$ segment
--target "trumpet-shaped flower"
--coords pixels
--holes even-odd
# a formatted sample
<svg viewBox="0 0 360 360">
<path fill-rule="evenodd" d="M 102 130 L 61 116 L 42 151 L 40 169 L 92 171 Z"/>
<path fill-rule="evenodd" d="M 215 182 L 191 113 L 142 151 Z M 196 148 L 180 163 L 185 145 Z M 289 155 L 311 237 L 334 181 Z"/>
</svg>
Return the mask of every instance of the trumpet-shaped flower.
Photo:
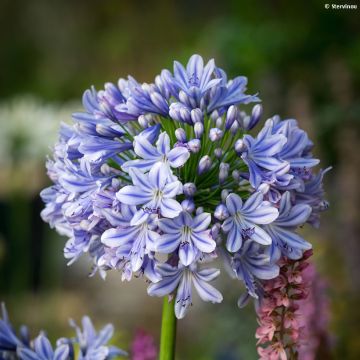
<svg viewBox="0 0 360 360">
<path fill-rule="evenodd" d="M 192 263 L 200 252 L 209 253 L 213 252 L 215 250 L 216 244 L 212 237 L 208 228 L 211 221 L 211 215 L 208 213 L 202 213 L 192 218 L 190 214 L 184 211 L 177 217 L 173 219 L 161 219 L 158 224 L 160 229 L 164 234 L 157 240 L 156 250 L 161 253 L 171 253 L 179 248 L 179 257 L 182 264 L 186 266 Z"/>
<path fill-rule="evenodd" d="M 151 217 L 139 224 L 133 226 L 130 224 L 137 210 L 135 206 L 121 205 L 121 213 L 119 214 L 116 222 L 117 224 L 116 228 L 111 228 L 107 230 L 102 234 L 101 239 L 102 243 L 111 248 L 116 248 L 116 257 L 119 259 L 130 259 L 132 268 L 132 271 L 137 272 L 142 266 L 144 261 L 145 255 L 151 251 L 155 251 L 155 244 L 160 235 L 156 232 L 150 229 L 148 221 Z"/>
<path fill-rule="evenodd" d="M 119 201 L 125 204 L 134 206 L 139 205 L 143 206 L 135 213 L 130 225 L 137 225 L 145 221 L 152 212 L 158 213 L 163 216 L 169 218 L 175 218 L 182 210 L 181 204 L 174 199 L 177 194 L 182 193 L 182 185 L 180 181 L 176 180 L 173 181 L 169 179 L 168 174 L 164 169 L 161 164 L 156 164 L 151 169 L 149 173 L 145 174 L 135 168 L 128 170 L 134 185 L 128 185 L 119 190 L 119 191 L 116 195 Z"/>
<path fill-rule="evenodd" d="M 163 296 L 172 294 L 176 292 L 175 303 L 175 313 L 177 318 L 180 319 L 184 317 L 189 307 L 192 303 L 192 285 L 194 285 L 197 292 L 202 300 L 214 303 L 220 303 L 223 298 L 220 292 L 207 282 L 215 279 L 219 275 L 220 271 L 218 269 L 210 268 L 198 270 L 196 264 L 193 264 L 188 267 L 181 265 L 178 267 L 174 267 L 166 263 L 158 266 L 158 270 L 162 278 L 159 282 L 152 284 L 148 287 L 148 294 L 151 296 Z"/>
<path fill-rule="evenodd" d="M 184 165 L 190 156 L 189 151 L 184 147 L 175 147 L 170 150 L 170 138 L 166 132 L 162 132 L 159 136 L 155 147 L 144 137 L 140 135 L 135 137 L 134 142 L 134 151 L 141 159 L 132 160 L 125 162 L 122 166 L 123 170 L 127 171 L 131 168 L 137 168 L 144 172 L 150 170 L 155 164 L 160 163 L 164 164 L 173 168 L 177 168 Z"/>
<path fill-rule="evenodd" d="M 280 258 L 281 254 L 291 259 L 297 259 L 301 258 L 304 251 L 312 248 L 311 244 L 303 239 L 302 237 L 295 232 L 295 229 L 305 223 L 309 217 L 312 211 L 311 207 L 306 204 L 299 204 L 291 205 L 290 192 L 285 192 L 280 200 L 279 215 L 271 224 L 264 225 L 264 229 L 268 232 L 272 239 L 271 250 L 271 257 L 273 261 L 277 261 Z"/>
<path fill-rule="evenodd" d="M 228 195 L 226 199 L 226 206 L 230 215 L 222 224 L 222 229 L 227 235 L 226 247 L 231 252 L 235 252 L 240 249 L 244 240 L 251 239 L 260 244 L 267 245 L 271 244 L 271 238 L 267 232 L 262 229 L 259 225 L 268 224 L 275 220 L 278 215 L 278 210 L 269 203 L 270 202 L 263 201 L 263 195 L 260 191 L 252 194 L 244 204 L 241 197 L 233 193 Z"/>
</svg>

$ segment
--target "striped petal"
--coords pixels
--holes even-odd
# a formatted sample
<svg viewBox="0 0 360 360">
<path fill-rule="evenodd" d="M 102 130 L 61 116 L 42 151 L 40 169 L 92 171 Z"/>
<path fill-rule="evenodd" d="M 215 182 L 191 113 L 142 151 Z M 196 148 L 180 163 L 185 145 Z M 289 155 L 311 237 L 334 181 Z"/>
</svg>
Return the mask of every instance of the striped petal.
<svg viewBox="0 0 360 360">
<path fill-rule="evenodd" d="M 173 252 L 178 248 L 179 244 L 180 246 L 181 238 L 179 231 L 177 234 L 165 234 L 160 236 L 157 240 L 156 249 L 159 253 L 163 253 L 168 254 Z"/>
<path fill-rule="evenodd" d="M 148 295 L 162 297 L 169 294 L 173 292 L 178 285 L 179 284 L 182 273 L 177 271 L 176 275 L 172 276 L 165 277 L 161 280 L 159 282 L 151 284 L 148 288 L 147 291 Z"/>
<path fill-rule="evenodd" d="M 191 235 L 191 238 L 195 246 L 201 251 L 205 253 L 210 253 L 214 251 L 216 247 L 216 243 L 210 234 L 210 231 L 204 231 L 202 232 L 196 232 L 198 233 L 193 232 Z"/>
<path fill-rule="evenodd" d="M 121 202 L 128 205 L 137 205 L 144 204 L 152 200 L 152 194 L 144 191 L 136 186 L 134 186 L 128 185 L 119 190 L 116 194 L 116 198 Z"/>
<path fill-rule="evenodd" d="M 162 132 L 159 136 L 159 137 L 156 144 L 158 153 L 165 155 L 170 151 L 170 139 L 167 133 L 166 132 Z"/>
<path fill-rule="evenodd" d="M 183 147 L 176 147 L 167 153 L 167 157 L 171 167 L 176 168 L 183 166 L 189 158 L 190 157 L 190 153 L 187 148 Z"/>
<path fill-rule="evenodd" d="M 179 250 L 179 257 L 181 262 L 184 266 L 188 266 L 189 265 L 194 261 L 197 254 L 196 248 L 195 248 L 191 242 L 186 242 L 188 243 L 182 243 Z"/>
<path fill-rule="evenodd" d="M 137 227 L 128 227 L 126 228 L 115 228 L 109 229 L 104 232 L 101 237 L 101 242 L 107 246 L 111 247 L 112 248 L 121 246 L 129 242 L 131 242 L 135 240 L 138 234 L 138 229 L 135 228 Z"/>
<path fill-rule="evenodd" d="M 222 302 L 223 298 L 222 294 L 215 288 L 211 285 L 204 281 L 199 277 L 195 274 L 194 274 L 193 278 L 193 282 L 196 290 L 202 300 L 208 302 L 214 303 L 218 303 Z"/>
<path fill-rule="evenodd" d="M 233 215 L 238 211 L 240 211 L 243 205 L 242 199 L 236 194 L 232 193 L 228 195 L 226 199 L 226 205 L 228 209 L 230 214 Z"/>
<path fill-rule="evenodd" d="M 169 234 L 179 234 L 179 225 L 174 222 L 174 220 L 170 219 L 162 219 L 158 221 L 158 226 L 162 232 Z"/>
<path fill-rule="evenodd" d="M 245 219 L 253 223 L 258 224 L 268 224 L 272 222 L 277 218 L 279 214 L 278 210 L 274 207 L 272 206 L 264 205 L 259 207 L 255 210 L 249 213 L 244 213 L 243 215 Z"/>
<path fill-rule="evenodd" d="M 211 216 L 209 213 L 205 213 L 205 212 L 198 215 L 193 219 L 191 227 L 192 227 L 193 231 L 197 232 L 201 232 L 207 229 L 208 228 L 211 221 Z"/>
<path fill-rule="evenodd" d="M 143 136 L 136 136 L 134 142 L 134 150 L 136 154 L 140 157 L 144 159 L 151 160 L 158 159 L 162 156 L 158 152 L 156 148 Z"/>
<path fill-rule="evenodd" d="M 238 251 L 241 247 L 242 243 L 242 239 L 241 230 L 239 227 L 235 226 L 233 226 L 229 232 L 227 236 L 226 247 L 229 252 L 234 252 Z"/>
<path fill-rule="evenodd" d="M 160 211 L 162 216 L 169 218 L 174 218 L 179 215 L 182 210 L 182 207 L 176 200 L 172 199 L 163 199 L 160 205 Z"/>
</svg>

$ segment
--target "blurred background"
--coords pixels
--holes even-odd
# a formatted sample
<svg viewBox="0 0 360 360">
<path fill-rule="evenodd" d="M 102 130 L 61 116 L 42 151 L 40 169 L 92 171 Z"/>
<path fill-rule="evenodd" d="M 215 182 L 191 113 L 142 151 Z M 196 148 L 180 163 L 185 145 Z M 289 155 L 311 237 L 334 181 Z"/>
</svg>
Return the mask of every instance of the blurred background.
<svg viewBox="0 0 360 360">
<path fill-rule="evenodd" d="M 284 118 L 295 117 L 309 133 L 316 144 L 315 154 L 322 159 L 322 168 L 333 165 L 333 169 L 326 177 L 326 188 L 331 207 L 323 216 L 321 230 L 305 229 L 308 239 L 314 244 L 316 264 L 321 275 L 327 282 L 330 310 L 331 355 L 319 355 L 319 359 L 360 359 L 360 210 L 359 188 L 360 178 L 359 128 L 360 106 L 360 6 L 355 10 L 326 10 L 323 1 L 231 1 L 210 2 L 191 0 L 129 1 L 1 0 L 0 8 L 0 300 L 4 300 L 15 324 L 28 323 L 35 333 L 45 327 L 53 339 L 68 332 L 67 318 L 79 319 L 85 312 L 93 318 L 98 326 L 112 321 L 117 328 L 116 342 L 126 348 L 136 329 L 140 327 L 149 332 L 158 340 L 162 299 L 148 298 L 143 280 L 122 283 L 118 274 L 111 274 L 106 281 L 87 277 L 91 265 L 85 259 L 68 268 L 62 254 L 65 239 L 58 237 L 39 217 L 42 206 L 38 193 L 48 185 L 44 164 L 61 120 L 69 121 L 71 112 L 79 110 L 82 92 L 91 85 L 101 88 L 106 81 L 114 81 L 131 73 L 140 81 L 151 81 L 163 67 L 171 68 L 174 59 L 185 62 L 191 54 L 198 53 L 207 59 L 214 57 L 218 66 L 224 68 L 230 76 L 245 75 L 249 77 L 249 93 L 259 92 L 265 109 L 265 117 L 278 113 Z M 218 284 L 225 295 L 224 304 L 215 306 L 196 301 L 189 315 L 178 325 L 178 359 L 256 359 L 255 338 L 256 321 L 253 306 L 238 310 L 235 302 L 241 290 L 239 283 L 227 280 L 224 273 Z"/>
</svg>

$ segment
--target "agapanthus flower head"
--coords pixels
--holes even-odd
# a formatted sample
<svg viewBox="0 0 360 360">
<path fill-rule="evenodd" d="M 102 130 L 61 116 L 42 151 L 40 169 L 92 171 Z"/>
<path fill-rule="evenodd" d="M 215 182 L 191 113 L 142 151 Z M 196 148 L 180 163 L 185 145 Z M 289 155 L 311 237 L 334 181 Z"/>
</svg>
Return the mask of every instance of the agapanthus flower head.
<svg viewBox="0 0 360 360">
<path fill-rule="evenodd" d="M 243 282 L 250 296 L 257 298 L 262 294 L 262 280 L 278 276 L 278 266 L 276 262 L 281 254 L 295 259 L 312 246 L 294 231 L 306 222 L 316 225 L 323 202 L 322 179 L 324 172 L 316 176 L 312 169 L 319 162 L 311 156 L 312 142 L 294 119 L 282 120 L 277 116 L 270 118 L 258 132 L 253 131 L 260 123 L 263 110 L 261 104 L 255 104 L 248 116 L 241 108 L 243 104 L 259 103 L 258 96 L 246 94 L 247 79 L 242 76 L 231 79 L 211 60 L 207 63 L 198 55 L 193 55 L 185 66 L 175 61 L 173 73 L 164 69 L 151 84 L 141 84 L 131 77 L 106 84 L 104 90 L 87 90 L 83 96 L 84 112 L 73 114 L 74 125 L 62 125 L 58 142 L 47 165 L 49 176 L 55 184 L 41 193 L 46 206 L 42 213 L 43 218 L 69 239 L 65 247 L 65 256 L 71 263 L 87 252 L 93 260 L 94 270 L 104 276 L 109 269 L 120 270 L 123 281 L 144 276 L 149 282 L 149 295 L 176 297 L 175 311 L 178 318 L 183 317 L 191 304 L 193 284 L 203 300 L 218 303 L 223 297 L 209 282 L 217 276 L 220 271 L 208 267 L 208 263 L 217 257 L 223 259 L 233 277 Z"/>
<path fill-rule="evenodd" d="M 7 314 L 4 303 L 2 305 L 2 318 L 0 318 L 0 359 L 38 360 L 110 360 L 116 357 L 123 356 L 127 356 L 126 352 L 114 346 L 108 345 L 113 333 L 113 327 L 110 323 L 98 332 L 95 329 L 89 317 L 85 316 L 82 320 L 83 329 L 78 328 L 72 320 L 70 323 L 76 330 L 76 336 L 73 338 L 59 338 L 53 347 L 45 332 L 41 331 L 35 339 L 31 340 L 27 327 L 22 326 L 18 336 L 15 332 Z M 75 347 L 79 347 L 79 351 L 75 351 Z"/>
</svg>

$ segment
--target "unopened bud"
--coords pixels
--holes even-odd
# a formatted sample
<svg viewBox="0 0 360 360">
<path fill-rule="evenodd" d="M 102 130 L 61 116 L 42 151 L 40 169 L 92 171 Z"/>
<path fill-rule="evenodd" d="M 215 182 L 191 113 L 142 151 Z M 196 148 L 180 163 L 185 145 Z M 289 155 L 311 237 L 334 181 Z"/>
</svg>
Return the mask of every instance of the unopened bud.
<svg viewBox="0 0 360 360">
<path fill-rule="evenodd" d="M 220 184 L 224 183 L 224 182 L 227 178 L 229 174 L 229 171 L 230 165 L 226 163 L 221 162 L 219 168 L 219 180 Z"/>
<path fill-rule="evenodd" d="M 204 155 L 200 160 L 198 166 L 198 173 L 199 175 L 204 173 L 205 172 L 209 170 L 212 164 L 211 158 L 207 155 Z"/>
<path fill-rule="evenodd" d="M 239 125 L 237 121 L 235 121 L 232 125 L 230 129 L 230 131 L 234 136 L 238 131 L 239 129 Z"/>
<path fill-rule="evenodd" d="M 221 198 L 223 203 L 224 202 L 225 204 L 226 199 L 229 194 L 229 190 L 225 189 L 223 189 L 221 193 Z"/>
<path fill-rule="evenodd" d="M 219 159 L 220 158 L 223 156 L 223 150 L 220 148 L 216 148 L 214 151 L 214 153 L 215 157 Z"/>
<path fill-rule="evenodd" d="M 235 143 L 234 147 L 236 152 L 238 153 L 242 153 L 245 150 L 246 146 L 243 140 L 242 139 L 238 139 Z"/>
<path fill-rule="evenodd" d="M 186 134 L 184 129 L 183 128 L 179 128 L 175 130 L 175 135 L 178 141 L 184 143 L 185 143 L 187 139 L 186 138 Z"/>
<path fill-rule="evenodd" d="M 229 215 L 229 213 L 227 207 L 223 204 L 219 204 L 216 208 L 214 212 L 214 217 L 219 220 L 221 221 L 226 219 Z"/>
<path fill-rule="evenodd" d="M 188 148 L 192 153 L 198 153 L 201 147 L 201 143 L 199 139 L 191 139 L 187 144 Z"/>
<path fill-rule="evenodd" d="M 185 183 L 183 186 L 183 192 L 185 196 L 189 197 L 193 197 L 195 195 L 197 188 L 196 190 L 196 185 L 194 183 L 188 182 L 190 183 Z"/>
<path fill-rule="evenodd" d="M 195 206 L 194 201 L 193 201 L 189 199 L 186 199 L 181 202 L 181 207 L 182 205 L 183 210 L 188 212 L 191 213 L 195 210 Z"/>
<path fill-rule="evenodd" d="M 232 105 L 228 109 L 226 118 L 225 127 L 226 129 L 230 129 L 234 122 L 238 120 L 239 116 L 239 111 L 237 107 L 238 106 Z"/>
<path fill-rule="evenodd" d="M 200 122 L 196 122 L 194 125 L 194 129 L 195 137 L 199 139 L 203 135 L 204 129 L 204 127 L 202 123 Z"/>
<path fill-rule="evenodd" d="M 191 111 L 191 118 L 193 122 L 193 123 L 202 122 L 203 122 L 203 114 L 201 110 L 202 109 L 197 108 L 192 110 Z"/>
<path fill-rule="evenodd" d="M 217 128 L 212 128 L 211 130 L 210 128 L 209 137 L 212 142 L 213 142 L 217 141 L 221 139 L 223 135 L 223 131 Z"/>
</svg>

